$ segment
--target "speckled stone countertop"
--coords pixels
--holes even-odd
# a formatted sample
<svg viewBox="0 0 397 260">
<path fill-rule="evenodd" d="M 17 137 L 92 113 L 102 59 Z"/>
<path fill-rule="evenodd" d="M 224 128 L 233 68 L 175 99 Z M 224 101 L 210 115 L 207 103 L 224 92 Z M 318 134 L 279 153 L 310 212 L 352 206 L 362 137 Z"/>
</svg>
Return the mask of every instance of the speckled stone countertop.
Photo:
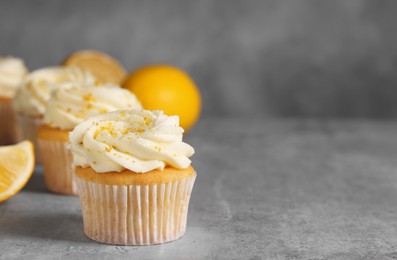
<svg viewBox="0 0 397 260">
<path fill-rule="evenodd" d="M 207 119 L 200 122 L 185 140 L 197 149 L 193 159 L 198 175 L 190 203 L 187 232 L 180 240 L 162 245 L 138 247 L 103 245 L 90 240 L 84 236 L 82 220 L 78 198 L 56 195 L 46 192 L 42 179 L 41 167 L 37 167 L 36 171 L 25 189 L 7 202 L 0 204 L 0 259 L 194 259 L 397 259 L 397 123 L 358 121 L 280 121 L 261 119 Z"/>
</svg>

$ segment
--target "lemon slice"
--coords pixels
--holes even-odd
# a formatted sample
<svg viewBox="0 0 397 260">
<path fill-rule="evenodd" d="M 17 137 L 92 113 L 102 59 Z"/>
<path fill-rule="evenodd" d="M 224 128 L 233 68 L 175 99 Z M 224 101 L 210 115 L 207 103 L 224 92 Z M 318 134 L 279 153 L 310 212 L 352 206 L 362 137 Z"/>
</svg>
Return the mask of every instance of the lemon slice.
<svg viewBox="0 0 397 260">
<path fill-rule="evenodd" d="M 115 59 L 105 53 L 93 50 L 83 50 L 75 52 L 70 55 L 64 60 L 63 65 L 68 66 L 72 65 L 90 71 L 97 79 L 101 83 L 112 83 L 120 85 L 126 74 L 126 71 L 122 65 Z"/>
<path fill-rule="evenodd" d="M 24 141 L 15 145 L 5 146 L 0 146 L 0 203 L 8 199 L 13 196 L 24 187 L 27 182 L 31 176 L 34 170 L 34 159 L 33 144 L 29 141 Z"/>
</svg>

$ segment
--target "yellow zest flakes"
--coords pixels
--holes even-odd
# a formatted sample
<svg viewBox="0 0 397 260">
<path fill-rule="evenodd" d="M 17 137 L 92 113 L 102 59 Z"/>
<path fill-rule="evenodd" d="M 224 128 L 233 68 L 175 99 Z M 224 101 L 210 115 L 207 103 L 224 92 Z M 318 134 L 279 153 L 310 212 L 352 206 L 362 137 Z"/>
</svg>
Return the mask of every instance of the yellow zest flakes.
<svg viewBox="0 0 397 260">
<path fill-rule="evenodd" d="M 117 134 L 112 130 L 110 131 L 109 132 L 109 133 L 112 137 L 117 138 Z"/>
<path fill-rule="evenodd" d="M 95 102 L 96 100 L 94 96 L 93 97 L 92 93 L 88 93 L 88 94 L 82 97 L 83 100 L 87 102 Z"/>
<path fill-rule="evenodd" d="M 109 152 L 113 149 L 115 148 L 113 146 L 109 146 L 104 149 L 106 150 L 104 151 Z"/>
<path fill-rule="evenodd" d="M 87 107 L 87 109 L 92 109 L 93 107 L 93 105 L 92 104 L 88 104 Z"/>
<path fill-rule="evenodd" d="M 70 113 L 71 112 L 71 108 L 67 108 L 66 111 L 66 112 Z"/>
<path fill-rule="evenodd" d="M 151 118 L 144 117 L 145 124 L 146 126 L 152 123 L 152 122 Z"/>
<path fill-rule="evenodd" d="M 100 114 L 104 114 L 108 112 L 108 110 L 106 109 L 99 109 Z"/>
<path fill-rule="evenodd" d="M 96 165 L 98 163 L 95 161 L 93 161 L 93 164 Z"/>
<path fill-rule="evenodd" d="M 99 134 L 101 130 L 101 128 L 100 128 L 96 130 L 94 134 L 94 139 L 96 139 Z"/>
<path fill-rule="evenodd" d="M 100 132 L 106 131 L 107 132 L 113 137 L 117 137 L 117 135 L 115 131 L 114 131 L 115 129 L 111 122 L 108 122 L 110 123 L 106 126 L 100 126 L 99 129 L 97 129 L 95 133 L 94 138 L 96 138 Z"/>
<path fill-rule="evenodd" d="M 124 128 L 122 132 L 120 133 L 123 135 L 125 135 L 131 132 L 133 130 L 130 128 Z"/>
<path fill-rule="evenodd" d="M 157 151 L 161 152 L 162 148 L 161 150 L 161 147 L 157 146 L 154 146 L 154 149 Z"/>
<path fill-rule="evenodd" d="M 123 110 L 124 111 L 120 111 L 120 116 L 122 117 L 126 116 L 126 112 Z"/>
<path fill-rule="evenodd" d="M 137 134 L 138 133 L 142 133 L 146 131 L 143 129 L 136 129 Z"/>
</svg>

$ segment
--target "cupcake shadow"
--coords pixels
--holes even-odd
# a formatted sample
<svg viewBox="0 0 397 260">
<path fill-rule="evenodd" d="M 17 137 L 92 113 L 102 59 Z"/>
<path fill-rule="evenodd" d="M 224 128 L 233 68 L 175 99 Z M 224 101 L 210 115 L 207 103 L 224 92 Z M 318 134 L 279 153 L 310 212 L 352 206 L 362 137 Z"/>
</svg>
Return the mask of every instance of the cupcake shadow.
<svg viewBox="0 0 397 260">
<path fill-rule="evenodd" d="M 41 165 L 37 165 L 36 164 L 35 169 L 30 179 L 24 188 L 24 190 L 34 192 L 45 193 L 49 192 L 48 191 L 45 185 L 44 180 L 43 173 L 43 169 Z"/>
<path fill-rule="evenodd" d="M 1 222 L 2 226 L 0 233 L 2 237 L 15 236 L 22 238 L 40 239 L 82 243 L 93 243 L 84 235 L 83 228 L 83 223 L 81 215 L 63 214 L 39 215 L 31 214 L 29 215 L 15 215 L 9 218 L 3 219 Z"/>
</svg>

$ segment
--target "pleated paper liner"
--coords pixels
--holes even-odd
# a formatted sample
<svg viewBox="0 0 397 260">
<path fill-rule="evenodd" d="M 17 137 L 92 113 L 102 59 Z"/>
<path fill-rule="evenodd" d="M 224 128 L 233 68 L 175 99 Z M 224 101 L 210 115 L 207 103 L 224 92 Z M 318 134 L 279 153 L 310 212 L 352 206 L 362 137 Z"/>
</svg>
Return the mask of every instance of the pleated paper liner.
<svg viewBox="0 0 397 260">
<path fill-rule="evenodd" d="M 44 170 L 44 178 L 46 186 L 50 191 L 57 193 L 69 195 L 77 195 L 77 187 L 75 183 L 73 178 L 72 163 L 72 156 L 70 151 L 67 147 L 67 143 L 60 141 L 46 140 L 38 139 L 39 144 L 42 157 L 42 162 Z"/>
<path fill-rule="evenodd" d="M 159 244 L 175 240 L 183 236 L 185 232 L 189 202 L 196 175 L 182 180 L 167 183 L 143 185 L 107 185 L 88 181 L 75 175 L 75 179 L 78 187 L 83 216 L 85 234 L 91 239 L 102 243 L 122 245 L 148 245 Z"/>
<path fill-rule="evenodd" d="M 32 141 L 34 145 L 36 163 L 40 163 L 42 162 L 41 155 L 36 135 L 36 133 L 38 129 L 43 123 L 43 119 L 39 117 L 31 117 L 18 114 L 15 114 L 16 119 L 18 126 L 18 132 L 17 130 L 18 136 L 18 141 L 27 140 L 27 139 Z"/>
<path fill-rule="evenodd" d="M 0 145 L 4 145 L 16 143 L 17 141 L 17 127 L 15 119 L 10 102 L 4 103 L 0 102 Z"/>
</svg>

